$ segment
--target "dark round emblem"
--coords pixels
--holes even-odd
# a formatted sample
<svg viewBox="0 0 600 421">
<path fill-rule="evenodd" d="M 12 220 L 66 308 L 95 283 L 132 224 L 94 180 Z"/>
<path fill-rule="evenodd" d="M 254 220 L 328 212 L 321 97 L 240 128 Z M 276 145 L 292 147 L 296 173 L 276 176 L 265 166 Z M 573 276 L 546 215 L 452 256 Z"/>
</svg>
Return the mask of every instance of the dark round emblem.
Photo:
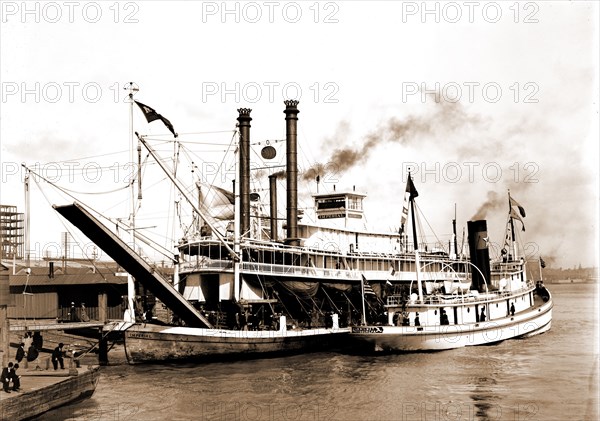
<svg viewBox="0 0 600 421">
<path fill-rule="evenodd" d="M 261 151 L 261 156 L 265 159 L 273 159 L 276 155 L 276 150 L 274 147 L 270 146 L 265 146 Z"/>
</svg>

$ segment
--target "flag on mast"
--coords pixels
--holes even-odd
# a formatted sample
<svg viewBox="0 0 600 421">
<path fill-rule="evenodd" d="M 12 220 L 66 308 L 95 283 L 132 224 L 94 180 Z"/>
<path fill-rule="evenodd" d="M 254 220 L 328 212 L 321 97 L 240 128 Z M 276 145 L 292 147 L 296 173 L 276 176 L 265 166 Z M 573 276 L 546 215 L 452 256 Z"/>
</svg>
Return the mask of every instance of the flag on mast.
<svg viewBox="0 0 600 421">
<path fill-rule="evenodd" d="M 409 172 L 407 183 L 407 187 L 406 190 L 409 194 L 410 192 L 410 199 L 414 199 L 414 198 L 418 197 L 418 192 L 415 187 L 411 176 Z"/>
<path fill-rule="evenodd" d="M 152 108 L 148 106 L 137 101 L 133 101 L 138 105 L 142 111 L 148 123 L 157 120 L 161 120 L 169 130 L 177 139 L 178 135 L 175 131 L 173 126 L 169 120 L 158 113 Z"/>
<path fill-rule="evenodd" d="M 515 200 L 511 197 L 509 195 L 510 201 L 511 210 L 513 206 L 516 206 L 519 210 L 519 212 L 522 217 L 526 217 L 526 213 L 524 207 L 522 206 Z"/>
<path fill-rule="evenodd" d="M 519 220 L 522 224 L 522 231 L 525 231 L 524 221 L 523 220 L 519 214 L 512 208 L 511 207 L 510 216 L 511 218 Z"/>
<path fill-rule="evenodd" d="M 401 218 L 400 234 L 403 235 L 405 225 L 408 218 L 409 204 L 409 200 L 418 197 L 418 193 L 415 187 L 409 172 L 405 191 L 403 207 Z"/>
<path fill-rule="evenodd" d="M 372 287 L 369 283 L 365 276 L 361 274 L 363 282 L 363 287 L 364 295 L 371 295 L 376 296 L 376 294 Z"/>
<path fill-rule="evenodd" d="M 201 182 L 197 182 L 199 205 L 204 213 L 218 220 L 232 220 L 234 217 L 234 193 L 230 191 L 215 185 L 208 184 Z M 261 199 L 257 193 L 250 193 L 250 202 L 256 202 Z"/>
<path fill-rule="evenodd" d="M 516 219 L 520 221 L 523 225 L 522 230 L 525 231 L 525 228 L 523 219 L 526 215 L 526 213 L 524 207 L 519 204 L 516 200 L 511 197 L 509 192 L 509 209 L 510 207 L 509 215 L 512 219 Z M 513 207 L 517 207 L 519 212 L 517 213 Z"/>
</svg>

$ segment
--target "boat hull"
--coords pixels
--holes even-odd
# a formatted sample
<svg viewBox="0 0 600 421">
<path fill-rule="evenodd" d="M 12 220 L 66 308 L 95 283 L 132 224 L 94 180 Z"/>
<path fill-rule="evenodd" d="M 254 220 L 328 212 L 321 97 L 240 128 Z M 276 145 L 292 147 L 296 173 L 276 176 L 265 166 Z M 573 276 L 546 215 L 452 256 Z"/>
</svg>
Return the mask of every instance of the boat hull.
<svg viewBox="0 0 600 421">
<path fill-rule="evenodd" d="M 483 322 L 458 325 L 439 325 L 418 327 L 414 326 L 367 326 L 353 327 L 350 336 L 350 341 L 358 347 L 354 348 L 370 352 L 404 352 L 427 351 L 439 351 L 469 346 L 494 344 L 508 339 L 530 337 L 547 331 L 551 327 L 553 303 L 551 299 L 549 301 L 531 309 L 509 317 Z"/>
<path fill-rule="evenodd" d="M 132 364 L 168 361 L 210 361 L 228 359 L 257 358 L 273 355 L 326 350 L 343 347 L 348 338 L 350 328 L 328 329 L 314 329 L 279 331 L 255 331 L 208 329 L 181 327 L 170 327 L 150 325 L 134 325 L 125 332 L 125 349 L 128 361 Z"/>
</svg>

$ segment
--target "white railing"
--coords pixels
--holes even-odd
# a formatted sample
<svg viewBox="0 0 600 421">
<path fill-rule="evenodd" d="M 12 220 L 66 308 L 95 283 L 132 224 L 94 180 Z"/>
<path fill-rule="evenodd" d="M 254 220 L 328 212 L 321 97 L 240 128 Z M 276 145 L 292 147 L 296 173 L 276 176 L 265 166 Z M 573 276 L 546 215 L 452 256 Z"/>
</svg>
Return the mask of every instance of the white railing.
<svg viewBox="0 0 600 421">
<path fill-rule="evenodd" d="M 524 293 L 535 286 L 532 282 L 528 281 L 525 286 L 517 290 L 511 291 L 491 292 L 486 294 L 476 295 L 469 294 L 447 295 L 442 294 L 425 296 L 422 304 L 440 305 L 438 304 L 447 304 L 466 303 L 474 301 L 483 302 L 487 302 L 496 301 L 500 299 Z M 398 295 L 387 296 L 387 305 L 394 306 L 399 306 L 403 304 L 403 296 Z M 404 301 L 408 304 L 412 302 L 404 297 Z"/>
<path fill-rule="evenodd" d="M 241 272 L 283 275 L 322 279 L 345 280 L 360 280 L 360 274 L 356 271 L 341 269 L 328 269 L 300 266 L 279 265 L 262 263 L 246 262 L 241 263 Z"/>
</svg>

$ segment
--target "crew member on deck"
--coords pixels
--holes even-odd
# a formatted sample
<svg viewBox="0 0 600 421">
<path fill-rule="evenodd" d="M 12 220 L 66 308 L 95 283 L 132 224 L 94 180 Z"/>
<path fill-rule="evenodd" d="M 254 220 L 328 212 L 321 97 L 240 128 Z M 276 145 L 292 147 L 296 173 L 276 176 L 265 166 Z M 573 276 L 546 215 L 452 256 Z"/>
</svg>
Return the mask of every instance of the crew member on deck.
<svg viewBox="0 0 600 421">
<path fill-rule="evenodd" d="M 21 362 L 25 355 L 24 345 L 23 341 L 19 346 L 16 352 L 15 360 L 18 362 Z"/>
<path fill-rule="evenodd" d="M 43 337 L 40 333 L 39 331 L 35 331 L 33 335 L 33 345 L 40 351 L 42 350 L 43 346 Z"/>
<path fill-rule="evenodd" d="M 441 322 L 440 320 L 441 325 L 449 325 L 449 320 L 445 309 L 442 309 L 441 316 Z M 485 317 L 485 316 L 486 315 L 482 316 Z"/>
<path fill-rule="evenodd" d="M 13 385 L 12 391 L 19 391 L 20 389 L 20 380 L 21 376 L 17 374 L 17 369 L 19 368 L 19 364 L 15 363 L 13 367 L 12 375 L 12 379 Z"/>
<path fill-rule="evenodd" d="M 63 350 L 62 352 L 63 344 L 64 343 L 59 343 L 59 345 L 53 350 L 51 358 L 54 369 L 55 370 L 59 369 L 58 368 L 58 364 L 60 363 L 61 370 L 62 369 L 64 369 Z"/>
<path fill-rule="evenodd" d="M 481 310 L 480 318 L 480 322 L 484 322 L 486 319 L 485 309 L 483 307 Z"/>
<path fill-rule="evenodd" d="M 32 343 L 27 350 L 27 358 L 26 356 L 27 362 L 35 363 L 36 365 L 36 370 L 37 370 L 39 366 L 37 361 L 39 354 L 39 352 L 33 343 Z"/>
<path fill-rule="evenodd" d="M 511 317 L 512 316 L 514 316 L 515 312 L 515 308 L 514 303 L 511 303 L 510 310 Z"/>
</svg>

